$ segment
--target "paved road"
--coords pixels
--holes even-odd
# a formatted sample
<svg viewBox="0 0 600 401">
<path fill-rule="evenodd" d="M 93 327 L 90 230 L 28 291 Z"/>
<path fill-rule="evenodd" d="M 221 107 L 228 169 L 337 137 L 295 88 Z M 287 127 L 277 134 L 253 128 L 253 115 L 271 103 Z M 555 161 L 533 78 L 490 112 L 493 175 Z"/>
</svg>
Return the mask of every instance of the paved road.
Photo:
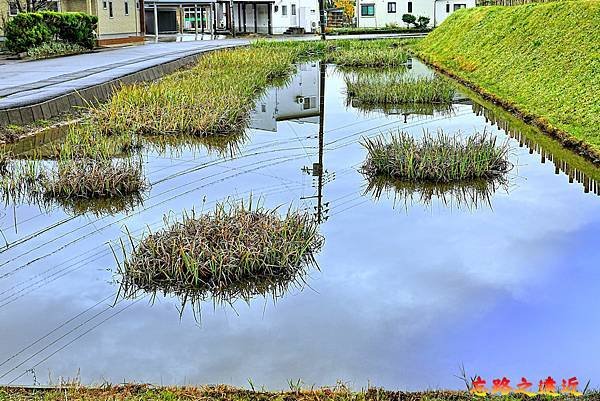
<svg viewBox="0 0 600 401">
<path fill-rule="evenodd" d="M 248 44 L 248 39 L 224 39 L 190 40 L 195 35 L 185 35 L 170 42 L 148 43 L 141 45 L 110 49 L 87 54 L 44 60 L 26 62 L 22 61 L 12 62 L 8 61 L 0 65 L 0 110 L 33 105 L 69 93 L 113 80 L 151 67 L 210 50 Z M 347 38 L 362 39 L 369 39 L 385 37 L 415 37 L 415 35 L 351 35 L 327 37 L 334 40 Z M 307 40 L 317 40 L 317 35 L 291 38 L 282 36 L 282 39 Z"/>
</svg>

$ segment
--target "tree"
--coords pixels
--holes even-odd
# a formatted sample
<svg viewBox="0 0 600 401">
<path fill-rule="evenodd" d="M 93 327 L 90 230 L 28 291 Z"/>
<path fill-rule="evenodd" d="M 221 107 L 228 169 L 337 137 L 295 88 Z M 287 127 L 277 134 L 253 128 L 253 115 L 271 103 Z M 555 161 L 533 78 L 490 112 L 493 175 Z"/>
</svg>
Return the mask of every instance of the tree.
<svg viewBox="0 0 600 401">
<path fill-rule="evenodd" d="M 430 21 L 430 18 L 423 16 L 419 16 L 416 21 L 416 26 L 421 29 L 425 29 L 428 25 Z"/>
<path fill-rule="evenodd" d="M 0 0 L 6 2 L 10 8 L 16 8 L 19 13 L 24 12 L 33 12 L 49 10 L 50 11 L 57 11 L 58 7 L 57 6 L 58 4 L 56 0 Z"/>
<path fill-rule="evenodd" d="M 415 24 L 416 18 L 414 15 L 410 14 L 403 14 L 402 17 L 402 21 L 407 24 L 407 26 L 408 28 L 410 24 Z"/>
<path fill-rule="evenodd" d="M 334 4 L 335 8 L 338 8 L 343 10 L 344 14 L 348 19 L 350 22 L 354 18 L 355 10 L 355 2 L 352 0 L 334 0 Z"/>
</svg>

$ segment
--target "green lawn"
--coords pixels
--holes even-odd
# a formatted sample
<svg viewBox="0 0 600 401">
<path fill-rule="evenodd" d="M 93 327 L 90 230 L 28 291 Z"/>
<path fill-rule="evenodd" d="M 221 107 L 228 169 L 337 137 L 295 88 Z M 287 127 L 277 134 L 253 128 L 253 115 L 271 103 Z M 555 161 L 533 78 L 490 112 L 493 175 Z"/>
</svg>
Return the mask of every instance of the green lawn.
<svg viewBox="0 0 600 401">
<path fill-rule="evenodd" d="M 600 28 L 600 0 L 575 0 L 512 7 L 492 6 L 461 10 L 453 14 L 426 38 L 409 45 L 420 56 L 440 68 L 471 84 L 484 93 L 514 108 L 540 125 L 560 135 L 567 144 L 582 145 L 600 158 Z"/>
</svg>

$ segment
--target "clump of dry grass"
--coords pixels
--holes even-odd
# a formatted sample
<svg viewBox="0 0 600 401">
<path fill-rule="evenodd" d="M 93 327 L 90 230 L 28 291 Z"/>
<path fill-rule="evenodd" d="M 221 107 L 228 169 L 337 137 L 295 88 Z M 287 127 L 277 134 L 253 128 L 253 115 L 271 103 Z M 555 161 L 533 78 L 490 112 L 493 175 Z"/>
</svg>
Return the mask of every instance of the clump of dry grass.
<svg viewBox="0 0 600 401">
<path fill-rule="evenodd" d="M 52 198 L 84 198 L 88 199 L 125 196 L 143 191 L 148 185 L 143 175 L 141 161 L 135 161 L 131 159 L 103 159 L 97 160 L 86 158 L 80 159 L 60 160 L 57 165 L 42 181 L 45 196 Z"/>
<path fill-rule="evenodd" d="M 391 135 L 387 140 L 382 136 L 371 139 L 365 139 L 361 144 L 367 149 L 368 157 L 362 168 L 363 173 L 372 178 L 380 176 L 401 180 L 412 181 L 448 182 L 479 179 L 491 179 L 507 173 L 512 167 L 508 160 L 509 147 L 507 142 L 499 146 L 496 145 L 496 137 L 489 136 L 486 132 L 473 134 L 464 139 L 458 135 L 449 135 L 440 130 L 435 136 L 426 131 L 420 141 L 409 134 L 401 131 Z"/>
<path fill-rule="evenodd" d="M 322 245 L 322 238 L 318 231 L 318 225 L 309 214 L 292 210 L 281 216 L 276 209 L 270 210 L 250 201 L 218 203 L 212 212 L 199 215 L 186 213 L 181 221 L 172 222 L 165 216 L 166 227 L 157 233 L 151 233 L 139 241 L 131 240 L 133 249 L 129 257 L 122 244 L 124 259 L 119 265 L 119 272 L 122 278 L 122 291 L 126 297 L 134 297 L 140 292 L 155 292 L 173 293 L 193 303 L 212 296 L 215 301 L 231 302 L 236 299 L 248 300 L 258 294 L 279 296 L 291 285 L 300 284 L 303 276 L 310 267 L 317 267 L 314 255 Z"/>
</svg>

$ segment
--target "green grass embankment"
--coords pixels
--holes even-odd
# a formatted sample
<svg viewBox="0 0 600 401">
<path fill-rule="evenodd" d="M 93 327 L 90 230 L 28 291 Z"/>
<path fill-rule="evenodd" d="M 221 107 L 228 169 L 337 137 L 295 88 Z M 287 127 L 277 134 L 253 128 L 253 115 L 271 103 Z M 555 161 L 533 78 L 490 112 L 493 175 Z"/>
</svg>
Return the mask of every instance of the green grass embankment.
<svg viewBox="0 0 600 401">
<path fill-rule="evenodd" d="M 456 12 L 423 40 L 409 44 L 416 54 L 441 70 L 459 79 L 490 99 L 516 112 L 560 139 L 562 143 L 593 159 L 600 161 L 600 18 L 600 0 L 576 0 L 510 7 L 494 6 L 473 8 Z"/>
</svg>

